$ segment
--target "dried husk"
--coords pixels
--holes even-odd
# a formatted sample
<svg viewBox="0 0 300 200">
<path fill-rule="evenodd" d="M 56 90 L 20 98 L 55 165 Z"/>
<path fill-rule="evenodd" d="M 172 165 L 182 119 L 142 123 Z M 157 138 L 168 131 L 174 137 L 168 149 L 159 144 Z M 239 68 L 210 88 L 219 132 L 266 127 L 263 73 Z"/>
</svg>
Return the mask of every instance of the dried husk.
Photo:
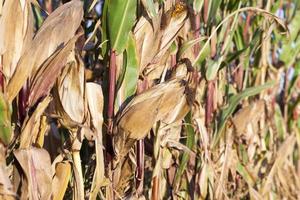
<svg viewBox="0 0 300 200">
<path fill-rule="evenodd" d="M 185 89 L 185 80 L 175 79 L 158 85 L 157 85 L 150 89 L 133 98 L 125 108 L 119 112 L 116 120 L 116 124 L 114 130 L 114 135 L 113 140 L 114 150 L 117 158 L 123 158 L 128 152 L 136 140 L 143 139 L 147 134 L 150 130 L 154 123 L 160 120 L 168 114 L 178 103 L 184 95 Z"/>
<path fill-rule="evenodd" d="M 140 65 L 140 74 L 149 64 L 154 65 L 158 63 L 164 55 L 175 39 L 179 31 L 182 27 L 186 19 L 187 13 L 186 6 L 182 3 L 177 3 L 176 5 L 165 13 L 161 10 L 158 15 L 150 20 L 142 16 L 137 23 L 134 32 L 135 40 L 136 38 L 138 56 Z"/>
<path fill-rule="evenodd" d="M 56 109 L 55 112 L 59 117 L 59 121 L 66 127 L 72 129 L 77 128 L 84 123 L 87 109 L 86 106 L 85 88 L 84 65 L 82 60 L 80 56 L 74 50 L 70 55 L 68 64 L 64 68 L 60 76 L 57 81 L 53 92 L 55 105 Z"/>
</svg>

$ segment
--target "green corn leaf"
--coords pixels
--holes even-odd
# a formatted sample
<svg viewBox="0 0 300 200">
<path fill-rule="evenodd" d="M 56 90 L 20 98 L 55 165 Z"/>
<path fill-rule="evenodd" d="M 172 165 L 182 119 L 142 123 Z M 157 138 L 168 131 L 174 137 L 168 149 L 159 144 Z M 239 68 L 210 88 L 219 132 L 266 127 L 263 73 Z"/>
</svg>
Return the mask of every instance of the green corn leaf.
<svg viewBox="0 0 300 200">
<path fill-rule="evenodd" d="M 9 105 L 2 93 L 0 93 L 0 142 L 4 144 L 4 145 L 8 145 L 10 142 L 12 138 L 12 134 L 11 119 L 11 113 Z"/>
<path fill-rule="evenodd" d="M 213 0 L 215 1 L 210 1 L 209 6 L 209 12 L 208 23 L 211 23 L 215 17 L 216 17 L 218 8 L 219 8 L 222 1 L 220 0 Z"/>
<path fill-rule="evenodd" d="M 186 123 L 187 136 L 186 147 L 190 149 L 192 149 L 195 143 L 195 132 L 192 126 L 191 127 L 192 120 L 191 113 L 189 113 L 186 117 L 185 119 Z M 174 188 L 178 187 L 179 184 L 183 174 L 186 169 L 186 166 L 188 162 L 189 158 L 189 154 L 188 152 L 184 152 L 181 159 L 179 168 L 178 169 L 176 173 L 175 178 L 173 183 L 174 185 L 175 183 Z"/>
<path fill-rule="evenodd" d="M 108 7 L 108 14 L 107 18 L 108 22 L 108 26 L 109 36 L 111 48 L 115 50 L 119 54 L 123 52 L 126 47 L 127 42 L 129 33 L 135 23 L 136 17 L 137 1 L 135 0 L 110 0 Z"/>
<path fill-rule="evenodd" d="M 122 89 L 124 90 L 124 97 L 125 99 L 130 96 L 134 94 L 136 89 L 138 76 L 139 70 L 138 66 L 138 62 L 136 50 L 136 45 L 133 34 L 131 32 L 129 35 L 128 44 L 123 54 L 123 64 L 121 73 L 117 82 L 117 90 L 119 90 L 123 85 Z"/>
<path fill-rule="evenodd" d="M 108 40 L 108 36 L 107 33 L 108 33 L 107 29 L 107 25 L 108 7 L 110 0 L 106 0 L 104 3 L 103 8 L 103 13 L 101 21 L 102 25 L 100 29 L 101 29 L 101 33 L 102 37 L 101 38 L 101 42 L 102 46 L 101 47 L 101 51 L 102 57 L 106 57 L 104 56 L 107 55 L 108 51 L 108 43 L 104 41 L 106 41 Z"/>
<path fill-rule="evenodd" d="M 126 71 L 123 84 L 125 85 L 125 98 L 126 98 L 134 94 L 136 89 L 138 77 L 139 70 L 138 65 L 138 60 L 136 50 L 136 44 L 134 38 L 134 37 L 131 33 L 129 36 L 127 49 L 126 49 L 128 56 L 127 62 Z"/>
</svg>

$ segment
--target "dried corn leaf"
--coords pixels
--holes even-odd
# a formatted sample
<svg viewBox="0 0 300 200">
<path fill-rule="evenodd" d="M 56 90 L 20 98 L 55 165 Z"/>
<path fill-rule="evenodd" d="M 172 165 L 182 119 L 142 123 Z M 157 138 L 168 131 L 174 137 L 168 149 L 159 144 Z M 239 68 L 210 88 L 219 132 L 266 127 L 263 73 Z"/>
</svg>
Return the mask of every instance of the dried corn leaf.
<svg viewBox="0 0 300 200">
<path fill-rule="evenodd" d="M 33 148 L 28 149 L 19 149 L 14 152 L 14 156 L 19 163 L 25 176 L 22 180 L 21 199 L 31 199 L 35 200 L 42 199 L 51 199 L 52 185 L 52 177 L 51 162 L 50 157 L 47 151 L 43 149 Z"/>
<path fill-rule="evenodd" d="M 50 91 L 54 84 L 56 79 L 60 74 L 60 72 L 65 65 L 66 65 L 68 57 L 72 50 L 75 46 L 75 43 L 79 36 L 78 34 L 77 36 L 73 37 L 63 48 L 58 50 L 45 61 L 41 66 L 37 72 L 32 78 L 32 83 L 31 85 L 28 106 L 32 106 L 41 98 L 49 94 Z"/>
<path fill-rule="evenodd" d="M 31 8 L 30 1 L 22 2 L 17 0 L 15 1 L 5 1 L 3 8 L 2 16 L 0 19 L 0 55 L 3 54 L 3 72 L 6 77 L 7 81 L 8 81 L 14 72 L 18 62 L 23 52 L 26 48 L 31 40 L 33 36 L 33 14 Z"/>
<path fill-rule="evenodd" d="M 52 188 L 53 200 L 62 200 L 65 194 L 71 175 L 71 164 L 68 162 L 60 162 L 56 164 L 55 171 L 55 175 L 52 181 Z"/>
<path fill-rule="evenodd" d="M 103 97 L 102 90 L 101 86 L 95 83 L 87 83 L 86 85 L 88 106 L 91 116 L 91 121 L 95 131 L 95 137 L 96 159 L 96 168 L 94 173 L 92 185 L 91 189 L 91 193 L 89 199 L 96 199 L 98 193 L 100 189 L 101 185 L 103 185 L 104 179 L 104 167 L 105 169 L 104 163 L 103 146 L 102 139 L 102 135 L 103 113 Z"/>
<path fill-rule="evenodd" d="M 154 17 L 150 23 L 146 18 L 142 16 L 137 23 L 134 30 L 134 34 L 137 46 L 137 51 L 139 59 L 140 68 L 140 72 L 148 65 L 156 54 L 159 49 L 159 39 L 157 38 L 161 37 L 162 32 L 161 34 L 159 31 L 160 21 L 160 16 Z"/>
<path fill-rule="evenodd" d="M 21 131 L 20 142 L 20 148 L 28 148 L 34 143 L 38 141 L 36 141 L 40 131 L 42 131 L 40 129 L 41 115 L 42 115 L 52 99 L 52 98 L 48 96 L 40 103 L 38 105 L 34 112 L 31 116 L 26 118 L 23 126 Z"/>
<path fill-rule="evenodd" d="M 51 55 L 56 51 L 59 46 L 64 45 L 74 36 L 76 31 L 80 25 L 81 20 L 83 16 L 82 2 L 78 1 L 72 1 L 65 4 L 58 8 L 52 13 L 48 17 L 45 21 L 24 53 L 21 57 L 16 69 L 11 79 L 8 84 L 7 89 L 8 100 L 11 101 L 14 99 L 21 88 L 31 73 L 35 74 L 38 70 L 41 64 Z"/>
</svg>

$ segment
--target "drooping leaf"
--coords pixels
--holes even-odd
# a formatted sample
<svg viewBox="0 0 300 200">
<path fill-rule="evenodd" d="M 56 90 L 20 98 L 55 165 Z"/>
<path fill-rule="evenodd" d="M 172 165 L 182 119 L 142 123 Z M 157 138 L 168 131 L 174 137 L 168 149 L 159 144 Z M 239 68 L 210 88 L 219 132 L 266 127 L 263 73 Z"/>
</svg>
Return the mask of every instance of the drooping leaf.
<svg viewBox="0 0 300 200">
<path fill-rule="evenodd" d="M 222 62 L 223 58 L 224 57 L 219 57 L 217 61 L 211 60 L 208 61 L 208 66 L 206 72 L 206 78 L 208 81 L 213 80 L 216 78 L 217 74 Z"/>
<path fill-rule="evenodd" d="M 102 138 L 103 112 L 103 103 L 104 105 L 103 98 L 102 90 L 101 86 L 95 83 L 87 83 L 86 87 L 87 93 L 87 97 L 88 105 L 91 116 L 91 121 L 95 131 L 95 140 L 96 162 L 96 168 L 94 173 L 93 180 L 91 188 L 90 200 L 95 199 L 96 199 L 98 193 L 100 189 L 104 182 L 104 172 L 105 168 L 104 163 L 104 158 Z"/>
<path fill-rule="evenodd" d="M 178 52 L 178 57 L 181 58 L 185 51 L 191 48 L 195 45 L 199 43 L 204 40 L 205 40 L 205 37 L 199 37 L 199 38 L 188 41 L 187 41 L 184 43 L 183 43 Z"/>
<path fill-rule="evenodd" d="M 42 26 L 36 34 L 32 41 L 28 46 L 28 47 L 21 57 L 19 62 L 13 75 L 7 86 L 7 91 L 8 101 L 11 102 L 16 96 L 31 73 L 36 73 L 43 62 L 51 55 L 56 51 L 59 46 L 64 45 L 74 36 L 76 31 L 80 25 L 81 20 L 83 16 L 82 2 L 78 1 L 72 1 L 65 4 L 58 8 L 52 13 L 48 17 L 44 22 Z"/>
<path fill-rule="evenodd" d="M 28 102 L 28 106 L 33 106 L 39 99 L 47 95 L 48 95 L 54 84 L 62 69 L 66 64 L 68 60 L 69 55 L 74 48 L 75 47 L 75 43 L 78 37 L 79 36 L 75 36 L 61 49 L 56 52 L 52 55 L 45 61 L 37 72 L 32 78 L 32 80 Z"/>
</svg>

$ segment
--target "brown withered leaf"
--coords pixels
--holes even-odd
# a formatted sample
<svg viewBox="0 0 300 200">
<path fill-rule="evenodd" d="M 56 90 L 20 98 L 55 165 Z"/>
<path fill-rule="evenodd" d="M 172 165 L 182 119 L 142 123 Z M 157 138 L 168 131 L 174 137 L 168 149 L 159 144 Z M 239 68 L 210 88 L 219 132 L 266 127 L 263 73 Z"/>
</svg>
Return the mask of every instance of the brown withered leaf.
<svg viewBox="0 0 300 200">
<path fill-rule="evenodd" d="M 104 168 L 105 170 L 104 161 L 103 149 L 102 136 L 103 114 L 103 106 L 104 102 L 103 98 L 102 89 L 100 85 L 95 83 L 86 83 L 87 98 L 89 110 L 91 117 L 91 122 L 94 128 L 95 136 L 95 140 L 96 162 L 96 168 L 94 174 L 93 179 L 90 196 L 89 199 L 96 199 L 97 196 L 100 189 L 101 185 L 103 185 L 104 177 Z"/>
<path fill-rule="evenodd" d="M 2 18 L 1 16 L 0 20 L 0 55 L 3 54 L 3 58 L 2 62 L 3 66 L 3 72 L 6 78 L 6 81 L 8 81 L 14 72 L 19 59 L 31 40 L 32 40 L 34 28 L 33 25 L 33 15 L 30 3 L 29 1 L 24 2 L 20 1 L 5 1 L 3 8 Z"/>
<path fill-rule="evenodd" d="M 115 154 L 117 159 L 123 158 L 128 152 L 136 140 L 143 139 L 151 129 L 155 122 L 159 121 L 169 113 L 181 100 L 185 94 L 185 81 L 178 79 L 173 80 L 157 85 L 150 89 L 133 98 L 125 108 L 119 112 L 115 123 L 114 132 L 113 142 Z"/>
<path fill-rule="evenodd" d="M 19 149 L 14 152 L 14 156 L 20 165 L 24 174 L 24 178 L 22 180 L 21 199 L 35 199 L 33 200 L 42 199 L 51 199 L 52 185 L 52 177 L 51 162 L 50 157 L 47 151 L 43 149 L 35 148 L 28 149 Z"/>
<path fill-rule="evenodd" d="M 52 98 L 48 96 L 40 103 L 39 103 L 37 107 L 31 116 L 26 118 L 21 131 L 20 142 L 20 148 L 28 148 L 34 143 L 35 143 L 39 134 L 40 130 L 41 115 L 42 115 L 52 99 Z"/>
<path fill-rule="evenodd" d="M 70 60 L 63 70 L 60 76 L 57 81 L 54 91 L 54 100 L 56 108 L 56 113 L 60 116 L 59 121 L 65 126 L 71 128 L 76 127 L 84 122 L 86 109 L 85 92 L 84 66 L 83 62 L 78 53 L 74 52 L 70 55 Z"/>
<path fill-rule="evenodd" d="M 179 31 L 182 27 L 187 16 L 187 11 L 186 6 L 182 3 L 177 3 L 175 6 L 165 13 L 161 10 L 158 15 L 150 20 L 142 16 L 135 27 L 134 34 L 136 40 L 137 48 L 137 52 L 139 53 L 140 73 L 150 64 L 155 64 L 159 62 L 170 46 L 175 39 Z"/>
<path fill-rule="evenodd" d="M 11 79 L 8 84 L 7 88 L 7 92 L 8 100 L 11 101 L 14 99 L 31 73 L 35 74 L 38 70 L 42 63 L 44 63 L 46 59 L 56 51 L 59 46 L 64 45 L 74 36 L 76 31 L 80 25 L 83 16 L 82 1 L 72 1 L 63 5 L 50 14 L 41 27 L 24 53 L 21 57 L 19 61 L 16 69 Z"/>
<path fill-rule="evenodd" d="M 55 175 L 52 182 L 52 188 L 53 200 L 62 200 L 65 194 L 68 184 L 69 180 L 71 176 L 71 164 L 68 162 L 60 162 L 56 164 L 55 171 Z"/>
<path fill-rule="evenodd" d="M 49 93 L 55 82 L 57 77 L 59 76 L 62 69 L 66 64 L 68 60 L 67 60 L 69 55 L 75 46 L 75 43 L 79 36 L 78 34 L 77 36 L 73 37 L 63 48 L 58 50 L 45 61 L 41 66 L 37 72 L 32 78 L 32 82 L 31 85 L 29 98 L 28 103 L 29 106 L 33 106 L 39 99 L 49 94 Z"/>
</svg>

